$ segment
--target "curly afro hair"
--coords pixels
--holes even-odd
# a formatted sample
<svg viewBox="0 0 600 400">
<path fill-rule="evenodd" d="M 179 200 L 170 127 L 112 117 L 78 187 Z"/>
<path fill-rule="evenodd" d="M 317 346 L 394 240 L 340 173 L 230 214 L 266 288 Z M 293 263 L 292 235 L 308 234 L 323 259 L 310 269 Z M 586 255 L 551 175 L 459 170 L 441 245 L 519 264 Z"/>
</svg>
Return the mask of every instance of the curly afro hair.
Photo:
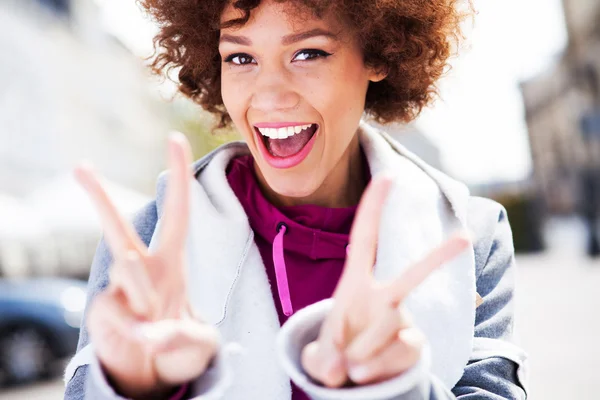
<svg viewBox="0 0 600 400">
<path fill-rule="evenodd" d="M 422 109 L 433 101 L 437 93 L 435 82 L 449 69 L 448 60 L 462 37 L 461 22 L 474 12 L 471 0 L 293 0 L 294 10 L 310 12 L 319 18 L 329 12 L 334 12 L 357 37 L 363 51 L 365 64 L 386 71 L 388 76 L 380 82 L 370 82 L 366 95 L 365 112 L 377 122 L 386 123 L 394 121 L 409 122 L 418 116 Z M 220 16 L 231 0 L 137 0 L 143 8 L 158 24 L 160 29 L 154 40 L 155 53 L 150 57 L 154 73 L 168 75 L 171 70 L 178 71 L 178 87 L 180 92 L 218 117 L 218 128 L 226 127 L 231 121 L 223 104 L 221 93 L 221 58 L 218 51 L 219 33 L 220 28 L 243 25 L 249 20 L 252 10 L 260 5 L 261 0 L 233 0 L 233 6 L 242 11 L 243 17 L 229 22 L 221 27 Z M 273 0 L 282 3 L 291 0 Z"/>
</svg>

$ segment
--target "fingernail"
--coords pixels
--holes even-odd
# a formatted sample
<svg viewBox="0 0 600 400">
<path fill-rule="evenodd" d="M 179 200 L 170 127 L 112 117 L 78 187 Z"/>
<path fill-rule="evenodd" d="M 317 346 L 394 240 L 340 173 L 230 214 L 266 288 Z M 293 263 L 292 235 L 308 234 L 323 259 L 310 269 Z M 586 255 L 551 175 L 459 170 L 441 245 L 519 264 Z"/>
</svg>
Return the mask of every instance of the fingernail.
<svg viewBox="0 0 600 400">
<path fill-rule="evenodd" d="M 369 368 L 363 365 L 359 365 L 357 366 L 353 366 L 349 368 L 348 373 L 349 376 L 351 380 L 357 383 L 362 382 L 370 378 L 370 372 Z"/>
</svg>

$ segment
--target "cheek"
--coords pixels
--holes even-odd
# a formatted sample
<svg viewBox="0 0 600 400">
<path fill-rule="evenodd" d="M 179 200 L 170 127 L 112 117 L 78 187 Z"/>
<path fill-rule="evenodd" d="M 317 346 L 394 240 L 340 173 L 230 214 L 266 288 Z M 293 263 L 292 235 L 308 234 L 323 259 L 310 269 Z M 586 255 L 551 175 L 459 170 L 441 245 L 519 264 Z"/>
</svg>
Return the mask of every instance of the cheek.
<svg viewBox="0 0 600 400">
<path fill-rule="evenodd" d="M 337 102 L 340 106 L 340 111 L 353 114 L 357 113 L 362 114 L 364 107 L 366 91 L 368 84 L 367 74 L 361 60 L 357 59 L 350 59 L 345 62 L 342 70 L 336 76 L 334 83 L 336 92 L 338 97 Z"/>
<path fill-rule="evenodd" d="M 237 114 L 240 107 L 239 96 L 235 96 L 235 86 L 230 81 L 227 76 L 222 76 L 221 87 L 221 92 L 223 103 L 229 114 L 231 115 L 232 119 L 235 119 L 235 115 Z"/>
<path fill-rule="evenodd" d="M 237 82 L 226 75 L 222 75 L 221 82 L 221 94 L 223 103 L 233 122 L 241 134 L 247 135 L 245 122 L 246 118 L 245 117 L 247 110 L 247 98 L 245 88 L 241 82 Z"/>
<path fill-rule="evenodd" d="M 352 137 L 364 110 L 365 98 L 368 85 L 368 78 L 361 62 L 350 62 L 350 60 L 344 60 L 339 67 L 329 73 L 326 79 L 315 85 L 312 96 L 314 107 L 320 112 L 325 123 L 327 132 L 332 133 L 337 137 L 341 135 Z M 345 143 L 342 139 L 340 144 Z"/>
</svg>

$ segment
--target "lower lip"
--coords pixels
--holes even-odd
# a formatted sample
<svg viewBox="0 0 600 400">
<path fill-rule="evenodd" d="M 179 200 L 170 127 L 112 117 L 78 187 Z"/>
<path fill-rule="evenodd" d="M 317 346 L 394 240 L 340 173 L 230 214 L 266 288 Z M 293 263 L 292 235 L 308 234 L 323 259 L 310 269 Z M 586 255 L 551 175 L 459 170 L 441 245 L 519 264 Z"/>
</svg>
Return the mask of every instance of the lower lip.
<svg viewBox="0 0 600 400">
<path fill-rule="evenodd" d="M 299 164 L 308 156 L 311 151 L 319 132 L 320 126 L 318 126 L 317 130 L 303 148 L 296 154 L 286 157 L 275 157 L 268 151 L 259 132 L 258 133 L 255 127 L 254 130 L 260 153 L 270 166 L 274 168 L 281 169 L 291 168 Z"/>
</svg>

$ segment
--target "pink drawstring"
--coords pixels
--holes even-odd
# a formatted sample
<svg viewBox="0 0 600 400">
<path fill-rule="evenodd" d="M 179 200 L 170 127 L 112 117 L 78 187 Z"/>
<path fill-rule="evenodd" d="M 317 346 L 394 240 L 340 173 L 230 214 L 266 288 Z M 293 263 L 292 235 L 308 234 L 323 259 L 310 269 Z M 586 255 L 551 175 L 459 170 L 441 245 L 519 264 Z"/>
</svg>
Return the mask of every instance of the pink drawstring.
<svg viewBox="0 0 600 400">
<path fill-rule="evenodd" d="M 273 259 L 277 283 L 278 291 L 284 314 L 289 317 L 293 312 L 290 294 L 284 257 L 283 238 L 287 229 L 286 225 L 284 223 L 280 223 L 277 228 L 278 233 L 274 239 L 273 246 Z"/>
</svg>

